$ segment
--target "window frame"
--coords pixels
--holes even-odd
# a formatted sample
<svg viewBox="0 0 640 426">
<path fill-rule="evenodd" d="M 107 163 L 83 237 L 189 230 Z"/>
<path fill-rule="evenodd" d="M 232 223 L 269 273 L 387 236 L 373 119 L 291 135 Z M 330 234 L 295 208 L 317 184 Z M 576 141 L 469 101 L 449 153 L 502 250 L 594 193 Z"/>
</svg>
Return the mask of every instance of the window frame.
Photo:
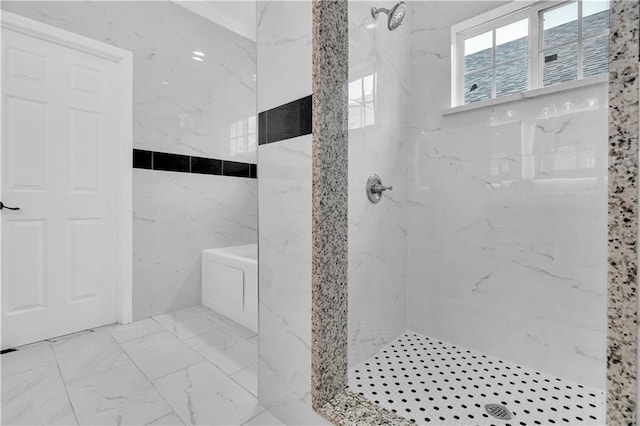
<svg viewBox="0 0 640 426">
<path fill-rule="evenodd" d="M 527 91 L 542 88 L 561 85 L 584 79 L 583 49 L 585 40 L 592 39 L 602 36 L 605 32 L 591 34 L 585 38 L 583 34 L 583 0 L 564 0 L 560 1 L 548 0 L 533 0 L 519 1 L 515 0 L 505 5 L 489 11 L 452 26 L 451 31 L 451 59 L 452 73 L 451 94 L 451 107 L 471 105 L 481 102 L 495 100 L 515 93 L 496 96 L 496 30 L 506 25 L 528 18 L 529 30 L 528 34 L 527 67 Z M 467 104 L 464 103 L 464 50 L 465 40 L 492 30 L 493 43 L 492 48 L 492 66 L 474 70 L 473 73 L 492 69 L 492 85 L 490 98 Z M 569 42 L 551 46 L 545 47 L 543 43 L 543 25 L 544 21 L 540 18 L 543 12 L 565 6 L 573 2 L 577 2 L 577 38 Z M 555 49 L 577 42 L 577 79 L 546 86 L 544 86 L 544 63 L 541 59 L 543 52 L 551 49 Z M 507 61 L 500 64 L 511 62 Z"/>
</svg>

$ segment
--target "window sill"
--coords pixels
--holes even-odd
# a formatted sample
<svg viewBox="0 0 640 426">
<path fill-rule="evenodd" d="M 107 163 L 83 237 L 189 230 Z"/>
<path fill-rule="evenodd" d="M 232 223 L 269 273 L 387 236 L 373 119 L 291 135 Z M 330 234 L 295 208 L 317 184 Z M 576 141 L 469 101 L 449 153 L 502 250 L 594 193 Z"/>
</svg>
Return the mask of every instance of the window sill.
<svg viewBox="0 0 640 426">
<path fill-rule="evenodd" d="M 452 107 L 442 110 L 442 115 L 446 116 L 469 111 L 481 109 L 532 98 L 581 88 L 601 84 L 608 83 L 609 79 L 608 73 L 599 75 L 545 87 L 507 95 L 497 98 L 485 100 L 469 104 Z"/>
</svg>

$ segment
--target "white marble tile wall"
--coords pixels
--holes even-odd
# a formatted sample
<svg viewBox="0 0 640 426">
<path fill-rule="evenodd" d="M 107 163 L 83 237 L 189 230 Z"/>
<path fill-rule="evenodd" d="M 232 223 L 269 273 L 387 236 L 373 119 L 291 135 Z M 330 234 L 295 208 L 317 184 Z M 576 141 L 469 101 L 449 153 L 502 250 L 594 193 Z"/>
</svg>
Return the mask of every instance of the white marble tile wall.
<svg viewBox="0 0 640 426">
<path fill-rule="evenodd" d="M 259 240 L 260 282 L 259 321 L 260 325 L 259 392 L 260 403 L 287 424 L 321 424 L 325 421 L 311 409 L 311 403 L 311 227 L 311 135 L 259 146 L 259 219 L 260 223 Z M 258 41 L 262 31 L 258 27 Z"/>
<path fill-rule="evenodd" d="M 201 249 L 239 245 L 257 240 L 257 183 L 255 179 L 166 172 L 134 169 L 134 216 L 133 220 L 134 232 L 134 312 L 137 319 L 174 310 L 176 306 L 185 307 L 201 303 Z"/>
<path fill-rule="evenodd" d="M 267 0 L 269 1 L 257 1 L 257 23 L 260 33 L 257 40 L 258 72 L 258 111 L 262 112 L 311 94 L 312 76 L 311 1 Z"/>
<path fill-rule="evenodd" d="M 601 389 L 605 389 L 607 158 L 607 86 L 603 84 L 443 117 L 441 111 L 450 105 L 450 25 L 501 3 L 470 2 L 453 4 L 444 2 L 412 2 L 411 7 L 411 132 L 409 152 L 409 187 L 408 326 L 415 331 Z"/>
<path fill-rule="evenodd" d="M 255 82 L 256 68 L 254 43 L 176 5 L 168 2 L 2 2 L 2 9 L 132 51 L 134 62 L 133 147 L 140 149 L 255 163 L 257 154 Z M 138 319 L 196 304 L 200 302 L 200 249 L 251 243 L 257 241 L 256 182 L 249 179 L 191 175 L 134 169 L 133 181 L 134 233 L 134 318 Z M 204 61 L 193 61 L 193 50 L 205 53 Z"/>
<path fill-rule="evenodd" d="M 308 425 L 328 424 L 311 408 L 311 134 L 260 146 L 258 152 L 260 166 L 258 170 L 259 216 L 259 298 L 259 403 L 287 424 Z M 258 98 L 259 112 L 311 95 L 311 1 L 271 1 L 258 3 L 257 53 L 258 63 Z"/>
<path fill-rule="evenodd" d="M 349 2 L 349 9 L 349 255 L 348 268 L 349 296 L 348 323 L 349 365 L 354 365 L 366 359 L 406 330 L 406 274 L 407 240 L 406 213 L 408 170 L 407 166 L 409 82 L 409 25 L 404 25 L 392 32 L 388 31 L 386 14 L 374 20 L 370 12 L 372 4 L 383 7 L 383 3 Z M 385 192 L 380 202 L 376 204 L 370 203 L 365 192 L 366 179 L 373 173 L 378 174 L 385 185 L 392 185 L 394 190 Z"/>
</svg>

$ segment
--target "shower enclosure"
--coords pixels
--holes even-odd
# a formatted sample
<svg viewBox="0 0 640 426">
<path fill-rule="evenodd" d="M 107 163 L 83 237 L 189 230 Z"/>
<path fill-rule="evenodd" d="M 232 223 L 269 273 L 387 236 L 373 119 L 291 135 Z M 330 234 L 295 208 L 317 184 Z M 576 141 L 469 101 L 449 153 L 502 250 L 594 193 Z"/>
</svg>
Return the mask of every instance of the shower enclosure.
<svg viewBox="0 0 640 426">
<path fill-rule="evenodd" d="M 405 20 L 393 30 L 383 15 L 373 20 L 371 6 L 393 8 L 392 2 L 349 2 L 348 313 L 348 362 L 350 390 L 417 424 L 491 424 L 503 419 L 512 424 L 602 424 L 605 418 L 607 253 L 608 2 L 574 2 L 521 5 L 503 25 L 496 25 L 496 10 L 508 2 L 427 2 L 407 2 Z M 371 203 L 364 188 L 372 173 L 394 189 L 383 192 L 379 203 Z M 537 52 L 526 52 L 533 36 Z M 531 67 L 540 86 L 531 85 Z"/>
</svg>

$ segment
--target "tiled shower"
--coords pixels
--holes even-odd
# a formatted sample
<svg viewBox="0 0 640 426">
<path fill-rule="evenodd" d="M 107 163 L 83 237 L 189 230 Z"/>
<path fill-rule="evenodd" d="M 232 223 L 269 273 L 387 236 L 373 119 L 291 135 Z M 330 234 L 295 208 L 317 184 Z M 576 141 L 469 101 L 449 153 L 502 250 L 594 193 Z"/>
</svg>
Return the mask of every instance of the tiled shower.
<svg viewBox="0 0 640 426">
<path fill-rule="evenodd" d="M 497 421 L 485 407 L 494 403 L 511 410 L 513 424 L 599 424 L 604 422 L 606 338 L 607 80 L 568 90 L 466 110 L 451 108 L 451 26 L 499 6 L 499 2 L 409 2 L 406 21 L 395 32 L 369 19 L 369 4 L 352 1 L 349 5 L 349 350 L 349 388 L 415 423 L 488 424 Z M 375 172 L 394 190 L 385 192 L 379 204 L 369 204 L 362 188 L 368 176 Z"/>
</svg>

